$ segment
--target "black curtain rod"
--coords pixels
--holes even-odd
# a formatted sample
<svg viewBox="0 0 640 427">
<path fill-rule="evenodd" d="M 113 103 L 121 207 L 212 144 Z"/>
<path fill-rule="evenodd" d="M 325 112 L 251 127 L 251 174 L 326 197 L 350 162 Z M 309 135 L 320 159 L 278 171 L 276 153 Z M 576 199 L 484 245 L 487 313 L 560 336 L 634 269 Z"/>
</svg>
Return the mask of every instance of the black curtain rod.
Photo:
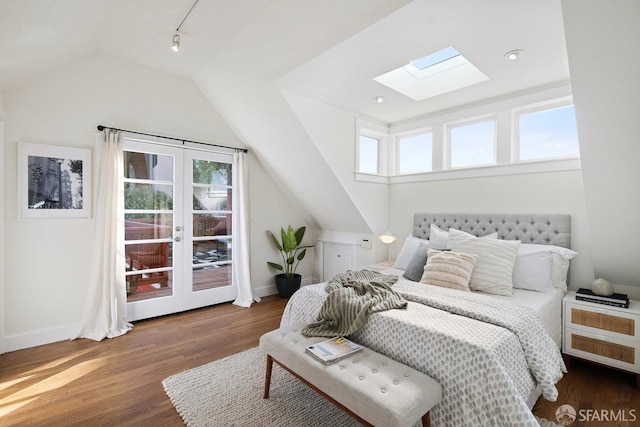
<svg viewBox="0 0 640 427">
<path fill-rule="evenodd" d="M 187 142 L 191 143 L 204 145 L 211 146 L 239 151 L 246 153 L 249 151 L 244 148 L 235 147 L 227 146 L 216 144 L 201 142 L 178 138 L 141 132 L 122 129 L 101 125 L 97 125 L 97 130 L 102 131 L 105 129 L 111 129 L 111 130 L 124 132 L 154 137 L 173 140 L 178 141 L 182 141 L 183 145 Z"/>
</svg>

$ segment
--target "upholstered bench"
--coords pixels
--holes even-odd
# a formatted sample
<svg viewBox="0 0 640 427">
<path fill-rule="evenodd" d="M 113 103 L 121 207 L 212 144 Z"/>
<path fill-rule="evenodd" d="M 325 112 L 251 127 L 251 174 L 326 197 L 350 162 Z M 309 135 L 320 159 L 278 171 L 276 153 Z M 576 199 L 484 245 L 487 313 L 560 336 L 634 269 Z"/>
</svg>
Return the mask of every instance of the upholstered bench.
<svg viewBox="0 0 640 427">
<path fill-rule="evenodd" d="M 423 426 L 430 426 L 429 410 L 442 400 L 442 389 L 439 383 L 425 374 L 366 348 L 345 358 L 330 364 L 324 364 L 305 351 L 306 347 L 327 339 L 319 337 L 308 338 L 300 333 L 305 324 L 295 324 L 280 328 L 265 334 L 260 339 L 260 347 L 266 351 L 267 357 L 264 398 L 269 398 L 272 365 L 274 361 L 363 424 L 379 427 L 394 426 L 412 426 L 422 419 Z"/>
</svg>

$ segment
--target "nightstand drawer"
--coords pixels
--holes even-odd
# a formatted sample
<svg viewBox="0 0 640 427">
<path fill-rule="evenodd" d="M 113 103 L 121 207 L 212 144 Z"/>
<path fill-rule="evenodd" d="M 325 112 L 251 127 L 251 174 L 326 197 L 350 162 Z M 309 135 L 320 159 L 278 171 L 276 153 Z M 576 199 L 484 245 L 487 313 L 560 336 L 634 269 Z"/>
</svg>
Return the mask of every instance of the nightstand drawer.
<svg viewBox="0 0 640 427">
<path fill-rule="evenodd" d="M 587 306 L 583 304 L 567 302 L 565 314 L 568 327 L 595 333 L 605 333 L 609 336 L 614 336 L 619 338 L 640 341 L 640 317 L 637 313 L 629 312 L 624 312 L 591 304 Z"/>
<path fill-rule="evenodd" d="M 635 319 L 626 318 L 613 315 L 610 314 L 598 313 L 573 307 L 571 310 L 571 323 L 618 333 L 634 336 L 635 326 Z"/>
<path fill-rule="evenodd" d="M 623 340 L 601 334 L 588 332 L 567 327 L 566 331 L 564 351 L 565 353 L 610 365 L 634 372 L 640 372 L 640 342 L 627 340 Z"/>
</svg>

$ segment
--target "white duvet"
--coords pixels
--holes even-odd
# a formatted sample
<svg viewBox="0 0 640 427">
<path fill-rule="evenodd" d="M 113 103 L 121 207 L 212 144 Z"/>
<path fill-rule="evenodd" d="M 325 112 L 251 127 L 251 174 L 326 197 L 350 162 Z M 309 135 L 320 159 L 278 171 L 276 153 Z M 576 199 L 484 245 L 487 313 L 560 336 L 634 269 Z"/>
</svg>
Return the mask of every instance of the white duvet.
<svg viewBox="0 0 640 427">
<path fill-rule="evenodd" d="M 539 425 L 526 403 L 526 399 L 532 389 L 540 385 L 546 398 L 554 401 L 557 396 L 555 384 L 566 370 L 557 346 L 545 331 L 540 319 L 531 309 L 480 294 L 464 292 L 420 284 L 408 281 L 400 281 L 393 287 L 409 301 L 407 310 L 391 310 L 373 314 L 362 329 L 351 336 L 354 341 L 428 374 L 443 385 L 443 401 L 431 410 L 433 426 L 535 426 Z M 303 287 L 292 296 L 283 313 L 282 325 L 314 321 L 326 296 L 324 283 Z"/>
</svg>

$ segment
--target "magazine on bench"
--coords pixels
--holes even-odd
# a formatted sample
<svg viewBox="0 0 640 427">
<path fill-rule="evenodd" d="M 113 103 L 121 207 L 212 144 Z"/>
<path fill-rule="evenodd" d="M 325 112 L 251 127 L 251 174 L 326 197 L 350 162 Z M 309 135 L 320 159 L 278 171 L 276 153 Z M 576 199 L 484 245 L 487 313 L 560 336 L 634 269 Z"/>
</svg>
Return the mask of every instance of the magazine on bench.
<svg viewBox="0 0 640 427">
<path fill-rule="evenodd" d="M 362 346 L 359 345 L 343 337 L 335 337 L 306 347 L 306 351 L 321 361 L 325 363 L 329 364 L 362 350 Z"/>
</svg>

